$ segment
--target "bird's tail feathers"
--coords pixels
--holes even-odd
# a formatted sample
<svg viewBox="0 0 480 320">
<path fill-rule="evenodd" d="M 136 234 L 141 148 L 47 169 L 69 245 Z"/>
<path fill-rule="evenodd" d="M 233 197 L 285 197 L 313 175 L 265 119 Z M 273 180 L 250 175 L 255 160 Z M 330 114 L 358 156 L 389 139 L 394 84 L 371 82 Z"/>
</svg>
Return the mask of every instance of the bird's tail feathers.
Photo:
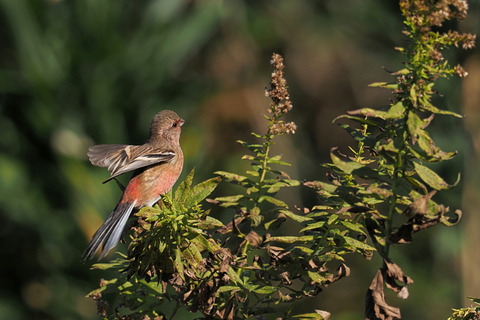
<svg viewBox="0 0 480 320">
<path fill-rule="evenodd" d="M 93 258 L 99 247 L 102 246 L 101 253 L 99 259 L 100 259 L 107 255 L 109 251 L 117 245 L 120 239 L 128 219 L 136 203 L 136 201 L 132 203 L 128 202 L 119 203 L 112 213 L 110 213 L 106 220 L 93 236 L 93 237 L 82 257 L 83 261 Z"/>
</svg>

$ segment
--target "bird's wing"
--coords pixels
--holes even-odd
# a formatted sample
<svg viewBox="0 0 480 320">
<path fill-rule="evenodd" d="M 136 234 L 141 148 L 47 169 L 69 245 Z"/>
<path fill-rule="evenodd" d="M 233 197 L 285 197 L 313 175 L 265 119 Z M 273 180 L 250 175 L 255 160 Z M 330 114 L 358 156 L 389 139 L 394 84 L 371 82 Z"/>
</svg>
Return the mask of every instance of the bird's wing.
<svg viewBox="0 0 480 320">
<path fill-rule="evenodd" d="M 175 152 L 171 150 L 166 150 L 161 148 L 157 149 L 147 144 L 138 146 L 130 145 L 122 145 L 114 144 L 112 145 L 96 145 L 89 148 L 88 156 L 91 163 L 94 165 L 101 167 L 106 167 L 111 174 L 110 180 L 117 176 L 130 171 L 149 166 L 162 162 L 170 162 L 175 155 Z"/>
</svg>

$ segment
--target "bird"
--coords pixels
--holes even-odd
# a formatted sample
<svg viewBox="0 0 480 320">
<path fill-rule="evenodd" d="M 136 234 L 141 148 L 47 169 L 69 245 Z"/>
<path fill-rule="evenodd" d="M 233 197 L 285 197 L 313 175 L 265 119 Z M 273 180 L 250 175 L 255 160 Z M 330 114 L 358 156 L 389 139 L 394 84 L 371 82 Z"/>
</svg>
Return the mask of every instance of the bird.
<svg viewBox="0 0 480 320">
<path fill-rule="evenodd" d="M 172 188 L 182 172 L 184 159 L 183 153 L 180 143 L 181 128 L 184 122 L 173 110 L 163 110 L 156 114 L 151 123 L 149 137 L 145 143 L 141 145 L 107 144 L 95 145 L 90 148 L 87 154 L 91 163 L 96 166 L 107 168 L 111 175 L 104 183 L 109 181 L 125 173 L 134 171 L 117 205 L 93 236 L 82 257 L 83 262 L 92 259 L 101 245 L 99 260 L 106 256 L 119 242 L 126 224 L 133 211 L 146 207 L 152 206 L 160 200 L 162 196 Z"/>
</svg>

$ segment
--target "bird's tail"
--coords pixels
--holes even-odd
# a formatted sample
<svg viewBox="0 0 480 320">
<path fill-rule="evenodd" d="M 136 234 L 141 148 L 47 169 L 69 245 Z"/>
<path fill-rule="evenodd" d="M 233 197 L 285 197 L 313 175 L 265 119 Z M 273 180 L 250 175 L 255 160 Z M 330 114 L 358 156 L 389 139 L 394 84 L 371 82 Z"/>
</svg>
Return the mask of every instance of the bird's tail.
<svg viewBox="0 0 480 320">
<path fill-rule="evenodd" d="M 118 244 L 124 228 L 136 202 L 131 203 L 129 202 L 120 202 L 114 210 L 107 218 L 101 227 L 97 230 L 84 253 L 82 257 L 83 261 L 93 258 L 100 245 L 102 246 L 101 253 L 99 259 L 100 259 L 107 255 L 110 250 Z"/>
</svg>

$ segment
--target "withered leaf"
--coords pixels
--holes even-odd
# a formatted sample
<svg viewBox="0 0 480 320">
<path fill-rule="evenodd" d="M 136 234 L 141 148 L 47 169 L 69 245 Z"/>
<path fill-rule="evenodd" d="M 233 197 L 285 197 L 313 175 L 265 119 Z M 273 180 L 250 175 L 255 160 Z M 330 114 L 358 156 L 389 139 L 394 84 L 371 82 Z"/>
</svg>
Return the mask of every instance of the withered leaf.
<svg viewBox="0 0 480 320">
<path fill-rule="evenodd" d="M 234 308 L 233 299 L 230 299 L 226 305 L 215 313 L 215 316 L 221 319 L 233 320 L 234 318 Z"/>
<path fill-rule="evenodd" d="M 280 277 L 281 277 L 283 283 L 287 285 L 293 284 L 292 283 L 292 281 L 290 280 L 288 271 L 283 271 L 285 272 L 280 273 Z"/>
<path fill-rule="evenodd" d="M 350 269 L 346 264 L 342 263 L 337 269 L 336 271 L 337 271 L 335 275 L 334 274 L 330 274 L 326 276 L 327 282 L 324 284 L 330 284 L 334 282 L 339 280 L 344 277 L 348 277 L 350 274 Z"/>
<path fill-rule="evenodd" d="M 331 315 L 331 313 L 327 311 L 321 310 L 316 309 L 315 312 L 322 316 L 323 320 L 329 320 Z"/>
<path fill-rule="evenodd" d="M 456 209 L 454 213 L 456 215 L 453 217 L 449 217 L 443 214 L 441 216 L 440 221 L 443 225 L 448 226 L 452 226 L 459 222 L 463 214 L 461 210 L 457 209 Z"/>
<path fill-rule="evenodd" d="M 224 254 L 217 254 L 217 255 L 221 260 L 219 267 L 219 272 L 223 273 L 227 273 L 229 269 L 233 258 L 229 251 L 225 250 L 222 253 Z"/>
<path fill-rule="evenodd" d="M 290 251 L 288 251 L 280 247 L 268 245 L 267 244 L 266 249 L 269 255 L 272 259 L 274 261 L 278 261 L 282 259 L 286 259 L 290 253 Z"/>
<path fill-rule="evenodd" d="M 428 214 L 428 204 L 432 197 L 436 194 L 437 190 L 432 191 L 426 195 L 419 198 L 415 199 L 412 203 L 403 213 L 409 217 L 419 214 L 424 215 Z"/>
<path fill-rule="evenodd" d="M 365 320 L 387 320 L 400 319 L 401 317 L 400 309 L 392 306 L 388 305 L 385 300 L 384 287 L 384 278 L 382 270 L 378 270 L 375 276 L 370 285 L 366 295 L 365 308 Z"/>
<path fill-rule="evenodd" d="M 431 205 L 430 201 L 432 196 L 437 192 L 433 191 L 426 195 L 415 200 L 403 213 L 411 218 L 390 235 L 390 242 L 403 244 L 404 243 L 410 243 L 413 239 L 413 234 L 417 232 L 431 227 L 439 223 L 449 226 L 453 225 L 458 222 L 461 216 L 461 210 L 455 210 L 455 217 L 447 217 L 446 214 L 450 209 L 438 204 Z"/>
<path fill-rule="evenodd" d="M 233 219 L 232 221 L 218 229 L 217 232 L 221 234 L 227 234 L 235 230 L 236 234 L 240 233 L 237 227 L 244 219 L 245 221 L 245 217 L 242 217 L 244 216 Z"/>
<path fill-rule="evenodd" d="M 245 240 L 249 242 L 252 247 L 258 247 L 262 242 L 262 237 L 259 236 L 255 231 L 251 231 L 245 238 Z"/>
<path fill-rule="evenodd" d="M 387 287 L 393 290 L 399 294 L 407 285 L 414 283 L 412 279 L 403 273 L 402 269 L 396 264 L 390 261 L 384 260 L 385 268 L 385 282 Z M 405 290 L 402 292 L 402 296 L 408 296 L 408 290 L 406 293 Z M 402 284 L 399 283 L 404 283 Z"/>
</svg>

